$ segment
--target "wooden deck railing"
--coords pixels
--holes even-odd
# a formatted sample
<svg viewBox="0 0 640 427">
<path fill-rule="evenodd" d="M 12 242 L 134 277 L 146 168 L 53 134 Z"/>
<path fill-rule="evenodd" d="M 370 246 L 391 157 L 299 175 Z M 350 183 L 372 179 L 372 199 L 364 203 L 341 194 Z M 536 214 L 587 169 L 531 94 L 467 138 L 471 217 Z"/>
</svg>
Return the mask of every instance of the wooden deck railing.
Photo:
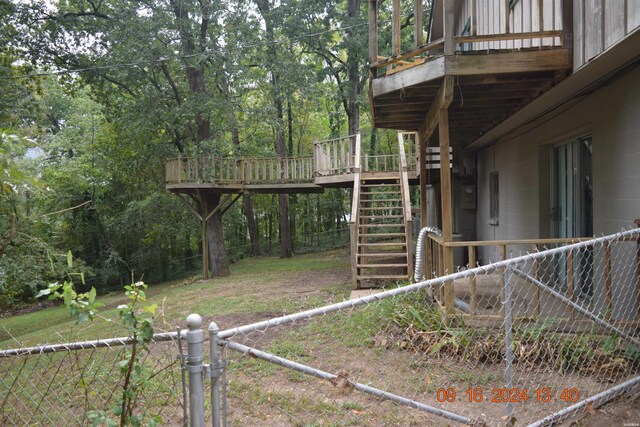
<svg viewBox="0 0 640 427">
<path fill-rule="evenodd" d="M 406 141 L 405 140 L 402 133 L 398 133 L 400 169 L 400 184 L 404 216 L 405 232 L 405 238 L 407 254 L 407 272 L 410 276 L 413 269 L 413 260 L 414 260 L 412 239 L 413 233 L 411 207 L 408 172 L 409 170 L 405 146 Z M 407 144 L 410 146 L 413 144 Z"/>
<path fill-rule="evenodd" d="M 433 16 L 433 20 L 442 21 L 443 38 L 424 43 L 422 29 L 422 4 L 424 0 L 414 0 L 414 48 L 402 51 L 400 34 L 401 7 L 400 0 L 392 0 L 391 52 L 381 57 L 378 51 L 378 1 L 369 0 L 369 64 L 371 78 L 375 78 L 385 69 L 387 75 L 409 68 L 445 54 L 450 55 L 456 52 L 508 50 L 528 48 L 551 48 L 564 46 L 569 48 L 570 38 L 564 38 L 563 27 L 569 28 L 573 11 L 565 8 L 563 0 L 523 0 L 515 2 L 508 0 L 467 0 L 462 2 L 462 6 L 457 14 L 452 2 L 443 2 L 443 16 Z"/>
<path fill-rule="evenodd" d="M 166 164 L 166 175 L 165 179 L 167 183 L 207 183 L 236 184 L 249 183 L 254 184 L 284 182 L 313 182 L 313 157 L 261 158 L 234 158 L 210 156 L 201 158 L 181 157 L 168 160 Z"/>
<path fill-rule="evenodd" d="M 199 184 L 203 183 L 234 184 L 305 183 L 313 182 L 316 177 L 342 176 L 349 182 L 356 170 L 364 172 L 397 172 L 401 167 L 400 154 L 360 155 L 360 134 L 346 137 L 314 143 L 314 155 L 282 158 L 271 157 L 257 158 L 248 157 L 240 158 L 209 156 L 196 158 L 182 156 L 167 160 L 165 181 L 170 184 L 189 183 Z M 415 133 L 400 133 L 407 171 L 415 171 L 417 159 Z M 437 169 L 439 165 L 439 152 L 429 152 L 426 157 L 428 169 Z"/>
</svg>

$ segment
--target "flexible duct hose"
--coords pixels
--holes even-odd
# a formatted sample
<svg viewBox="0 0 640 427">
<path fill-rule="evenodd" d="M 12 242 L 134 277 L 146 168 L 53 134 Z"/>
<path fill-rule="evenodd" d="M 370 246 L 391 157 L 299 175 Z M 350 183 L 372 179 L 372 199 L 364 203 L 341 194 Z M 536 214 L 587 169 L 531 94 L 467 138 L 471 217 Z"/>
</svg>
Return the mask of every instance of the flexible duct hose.
<svg viewBox="0 0 640 427">
<path fill-rule="evenodd" d="M 428 226 L 421 229 L 417 240 L 416 249 L 416 254 L 414 274 L 414 283 L 426 280 L 425 279 L 424 274 L 424 253 L 426 238 L 428 234 L 433 234 L 442 238 L 442 234 L 441 230 L 435 227 Z M 466 313 L 471 313 L 471 306 L 458 298 L 454 298 L 454 307 Z"/>
<path fill-rule="evenodd" d="M 428 226 L 421 229 L 417 240 L 416 251 L 415 267 L 414 272 L 414 282 L 419 282 L 425 280 L 424 275 L 424 250 L 425 246 L 426 238 L 429 233 L 434 234 L 439 237 L 442 237 L 442 233 L 441 230 L 435 227 Z"/>
</svg>

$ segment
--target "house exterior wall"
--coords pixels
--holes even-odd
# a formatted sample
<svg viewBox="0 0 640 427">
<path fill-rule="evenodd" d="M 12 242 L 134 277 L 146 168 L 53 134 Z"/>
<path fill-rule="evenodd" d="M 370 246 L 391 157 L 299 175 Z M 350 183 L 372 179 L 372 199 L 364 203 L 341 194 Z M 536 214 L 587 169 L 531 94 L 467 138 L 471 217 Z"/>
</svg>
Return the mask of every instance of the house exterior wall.
<svg viewBox="0 0 640 427">
<path fill-rule="evenodd" d="M 550 211 L 550 155 L 552 147 L 586 135 L 592 136 L 593 182 L 593 226 L 595 235 L 611 234 L 633 226 L 633 220 L 640 217 L 640 68 L 636 67 L 625 75 L 578 101 L 560 108 L 554 116 L 541 123 L 532 124 L 518 133 L 478 152 L 478 198 L 477 231 L 479 240 L 499 240 L 549 237 L 551 232 Z M 633 294 L 633 276 L 635 270 L 625 265 L 634 261 L 635 242 L 617 245 L 612 254 L 613 270 L 617 274 L 618 292 Z M 489 174 L 493 172 L 499 172 L 499 224 L 489 225 Z M 621 298 L 614 305 L 614 317 L 621 318 L 634 311 L 632 299 Z M 596 295 L 602 295 L 602 254 L 595 254 L 595 262 L 601 266 L 595 273 L 596 300 L 603 301 Z M 485 263 L 499 259 L 496 248 L 479 248 L 479 262 Z M 532 248 L 510 247 L 508 256 L 515 256 Z"/>
<path fill-rule="evenodd" d="M 478 153 L 478 204 L 477 227 L 478 239 L 483 240 L 549 237 L 550 233 L 548 202 L 550 174 L 549 153 L 553 145 L 563 143 L 584 135 L 593 135 L 593 165 L 594 231 L 596 235 L 612 233 L 632 225 L 634 219 L 640 217 L 640 68 L 636 68 L 612 83 L 602 88 L 544 122 L 517 136 L 502 140 Z M 489 225 L 489 202 L 488 185 L 490 172 L 498 172 L 500 183 L 500 216 L 498 225 Z M 541 204 L 548 209 L 541 210 Z"/>
</svg>

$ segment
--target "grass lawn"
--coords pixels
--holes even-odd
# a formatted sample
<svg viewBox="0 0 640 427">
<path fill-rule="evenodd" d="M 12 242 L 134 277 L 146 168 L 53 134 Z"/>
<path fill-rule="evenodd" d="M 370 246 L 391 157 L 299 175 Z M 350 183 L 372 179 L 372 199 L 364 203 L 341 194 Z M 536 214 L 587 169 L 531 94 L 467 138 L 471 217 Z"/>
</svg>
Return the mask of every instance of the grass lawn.
<svg viewBox="0 0 640 427">
<path fill-rule="evenodd" d="M 210 320 L 219 320 L 222 327 L 241 326 L 234 322 L 233 314 L 240 320 L 257 321 L 261 314 L 267 317 L 296 311 L 344 299 L 350 292 L 348 254 L 343 250 L 307 254 L 288 259 L 265 257 L 241 260 L 231 266 L 231 276 L 203 281 L 196 277 L 148 286 L 147 295 L 150 302 L 158 304 L 160 310 L 156 328 L 159 331 L 172 331 L 179 327 L 185 327 L 185 317 L 191 313 L 197 313 Z M 98 300 L 104 304 L 95 321 L 76 326 L 64 307 L 54 307 L 12 317 L 0 319 L 0 349 L 14 348 L 24 346 L 120 336 L 127 333 L 118 323 L 117 306 L 125 302 L 124 292 L 100 296 Z"/>
</svg>

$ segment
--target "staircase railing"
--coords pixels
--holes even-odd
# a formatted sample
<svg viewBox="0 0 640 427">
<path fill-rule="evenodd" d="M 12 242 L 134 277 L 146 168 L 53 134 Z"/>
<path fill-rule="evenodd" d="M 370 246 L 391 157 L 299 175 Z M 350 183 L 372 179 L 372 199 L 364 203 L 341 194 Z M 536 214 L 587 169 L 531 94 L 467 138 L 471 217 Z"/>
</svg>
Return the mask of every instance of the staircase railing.
<svg viewBox="0 0 640 427">
<path fill-rule="evenodd" d="M 413 270 L 412 237 L 412 223 L 411 208 L 409 186 L 408 169 L 404 143 L 402 133 L 398 133 L 399 147 L 400 171 L 400 183 L 403 208 L 404 215 L 406 248 L 407 252 L 408 274 L 410 275 Z"/>
<path fill-rule="evenodd" d="M 358 224 L 360 191 L 361 148 L 360 133 L 355 134 L 355 150 L 353 170 L 354 185 L 353 190 L 352 201 L 349 225 L 350 229 L 351 247 L 352 284 L 354 289 L 357 289 L 358 274 L 357 259 L 358 236 L 359 230 Z"/>
</svg>

